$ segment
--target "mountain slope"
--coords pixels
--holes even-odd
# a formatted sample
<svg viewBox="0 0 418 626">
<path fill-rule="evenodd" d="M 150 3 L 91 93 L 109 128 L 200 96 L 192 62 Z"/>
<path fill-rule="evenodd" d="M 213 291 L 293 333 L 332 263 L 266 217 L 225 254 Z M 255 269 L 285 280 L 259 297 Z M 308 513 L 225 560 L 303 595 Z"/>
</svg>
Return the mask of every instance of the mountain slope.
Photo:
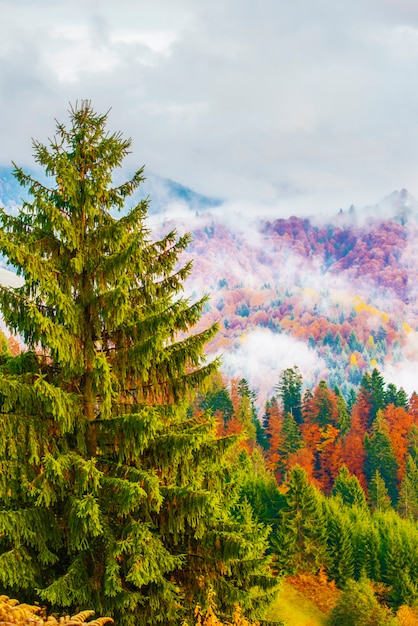
<svg viewBox="0 0 418 626">
<path fill-rule="evenodd" d="M 176 228 L 193 232 L 193 242 L 185 256 L 194 260 L 194 270 L 187 287 L 192 297 L 209 291 L 211 298 L 200 324 L 203 329 L 211 321 L 220 321 L 220 332 L 210 346 L 211 352 L 222 354 L 224 371 L 230 376 L 246 377 L 262 402 L 273 390 L 279 374 L 285 368 L 298 365 L 308 386 L 314 385 L 323 377 L 331 386 L 338 385 L 346 396 L 359 382 L 365 370 L 378 366 L 387 379 L 411 392 L 415 387 L 414 372 L 417 365 L 418 327 L 417 287 L 418 283 L 418 224 L 416 204 L 406 191 L 396 192 L 377 206 L 340 212 L 330 218 L 298 218 L 247 221 L 241 216 L 231 217 L 229 208 L 217 199 L 199 195 L 171 181 L 148 173 L 140 197 L 151 196 L 150 209 L 157 229 Z M 0 170 L 0 200 L 10 211 L 20 200 L 22 192 L 7 168 Z"/>
<path fill-rule="evenodd" d="M 206 196 L 198 193 L 176 182 L 153 173 L 147 170 L 145 174 L 145 180 L 131 200 L 132 204 L 146 197 L 150 197 L 151 201 L 149 209 L 151 213 L 157 213 L 163 210 L 172 203 L 183 203 L 190 209 L 196 211 L 203 211 L 220 205 L 221 199 Z M 21 187 L 12 174 L 12 168 L 0 167 L 0 202 L 5 206 L 11 208 L 20 203 L 22 198 L 26 200 L 28 196 L 25 189 Z M 44 172 L 31 172 L 38 180 L 46 180 Z M 126 178 L 130 178 L 130 173 L 126 173 L 120 175 L 121 181 Z"/>
<path fill-rule="evenodd" d="M 418 343 L 418 310 L 416 300 L 416 286 L 418 282 L 418 261 L 415 242 L 418 236 L 417 213 L 411 209 L 412 200 L 404 192 L 393 195 L 393 216 L 377 217 L 367 214 L 339 213 L 330 220 L 292 218 L 258 222 L 245 231 L 227 226 L 215 217 L 210 222 L 205 214 L 193 228 L 194 242 L 188 254 L 195 259 L 195 270 L 190 284 L 195 293 L 206 286 L 212 297 L 202 324 L 219 319 L 221 331 L 211 348 L 224 353 L 225 368 L 230 375 L 245 376 L 262 393 L 272 389 L 281 370 L 297 364 L 311 385 L 325 378 L 331 386 L 338 385 L 345 395 L 360 382 L 363 372 L 377 366 L 391 380 L 412 390 L 412 373 L 416 365 L 415 347 Z"/>
</svg>

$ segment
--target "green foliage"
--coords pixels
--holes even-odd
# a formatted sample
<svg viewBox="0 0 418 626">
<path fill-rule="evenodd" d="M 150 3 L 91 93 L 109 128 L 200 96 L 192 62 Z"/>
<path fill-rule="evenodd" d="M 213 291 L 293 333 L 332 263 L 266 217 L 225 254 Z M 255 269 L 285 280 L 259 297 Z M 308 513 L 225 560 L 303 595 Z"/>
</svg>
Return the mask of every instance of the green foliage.
<svg viewBox="0 0 418 626">
<path fill-rule="evenodd" d="M 181 264 L 178 259 L 191 238 L 171 232 L 154 242 L 145 224 L 149 200 L 143 200 L 120 218 L 114 216 L 144 179 L 142 168 L 130 180 L 114 188 L 112 178 L 129 150 L 130 141 L 106 131 L 107 116 L 96 114 L 88 101 L 70 111 L 70 128 L 58 123 L 56 135 L 47 146 L 34 141 L 35 159 L 52 182 L 43 184 L 16 167 L 15 175 L 32 197 L 15 216 L 1 211 L 0 250 L 25 279 L 22 288 L 0 288 L 0 304 L 8 328 L 24 337 L 29 352 L 0 366 L 0 586 L 23 591 L 55 607 L 93 608 L 99 614 L 114 615 L 120 625 L 175 623 L 198 602 L 203 604 L 209 584 L 215 580 L 218 599 L 226 613 L 237 600 L 250 610 L 261 602 L 275 583 L 263 558 L 267 532 L 253 517 L 249 507 L 239 503 L 239 487 L 231 479 L 229 451 L 235 439 L 217 440 L 215 421 L 204 414 L 192 415 L 188 409 L 189 396 L 217 369 L 217 362 L 205 363 L 204 345 L 216 333 L 216 326 L 193 334 L 192 329 L 200 317 L 207 298 L 192 302 L 182 296 L 183 284 L 191 269 L 191 263 Z"/>
<path fill-rule="evenodd" d="M 379 470 L 377 468 L 369 483 L 369 499 L 370 505 L 372 510 L 383 511 L 391 508 L 391 502 L 385 482 L 381 475 Z"/>
<path fill-rule="evenodd" d="M 410 518 L 416 521 L 418 520 L 418 468 L 416 460 L 410 455 L 407 456 L 405 475 L 400 487 L 399 494 L 399 499 L 397 507 L 398 512 L 404 517 Z"/>
<path fill-rule="evenodd" d="M 386 388 L 384 395 L 384 400 L 385 406 L 392 404 L 396 407 L 402 407 L 407 409 L 408 405 L 408 398 L 406 393 L 403 388 L 398 389 L 393 383 L 389 383 Z"/>
<path fill-rule="evenodd" d="M 267 470 L 258 450 L 255 450 L 251 456 L 243 450 L 240 456 L 240 466 L 236 473 L 236 477 L 239 481 L 241 498 L 249 502 L 258 520 L 274 529 L 277 525 L 277 512 L 285 505 L 285 497 L 279 491 L 274 475 Z"/>
<path fill-rule="evenodd" d="M 219 372 L 215 372 L 208 382 L 208 386 L 204 394 L 201 399 L 200 405 L 203 410 L 208 410 L 215 414 L 218 412 L 224 422 L 230 421 L 234 412 L 234 408 L 228 391 Z"/>
<path fill-rule="evenodd" d="M 381 581 L 381 564 L 380 560 L 381 554 L 381 538 L 377 527 L 369 512 L 362 507 L 351 506 L 348 512 L 351 524 L 353 552 L 354 560 L 354 578 L 357 580 L 364 576 L 373 581 Z"/>
<path fill-rule="evenodd" d="M 397 483 L 398 463 L 392 445 L 389 434 L 389 427 L 387 422 L 384 417 L 383 413 L 379 410 L 372 427 L 370 436 L 366 435 L 365 443 L 366 457 L 366 475 L 370 480 L 375 474 L 377 470 L 383 479 L 391 499 L 392 503 L 396 502 L 397 496 Z"/>
<path fill-rule="evenodd" d="M 381 606 L 375 596 L 369 582 L 365 578 L 357 582 L 353 581 L 348 581 L 344 590 L 341 594 L 335 607 L 332 611 L 327 621 L 327 626 L 395 626 L 395 621 L 389 610 Z"/>
<path fill-rule="evenodd" d="M 330 498 L 325 501 L 326 539 L 327 544 L 326 571 L 330 580 L 334 580 L 339 587 L 343 586 L 349 579 L 353 578 L 354 570 L 354 560 L 352 534 L 351 522 L 347 511 L 342 507 L 340 498 Z"/>
<path fill-rule="evenodd" d="M 367 501 L 363 490 L 356 476 L 351 475 L 347 467 L 343 464 L 335 480 L 332 491 L 332 495 L 339 497 L 347 506 L 356 505 L 362 507 L 367 508 Z"/>
<path fill-rule="evenodd" d="M 0 363 L 7 359 L 7 358 L 11 356 L 11 352 L 9 344 L 4 333 L 0 331 Z"/>
<path fill-rule="evenodd" d="M 265 451 L 268 447 L 268 440 L 264 429 L 258 417 L 257 410 L 255 405 L 256 393 L 250 389 L 248 382 L 244 377 L 238 382 L 238 393 L 242 401 L 247 398 L 251 408 L 251 424 L 248 424 L 247 431 L 249 430 L 250 436 L 253 432 L 256 443 L 262 447 Z"/>
<path fill-rule="evenodd" d="M 409 435 L 408 440 L 408 452 L 411 456 L 416 463 L 418 460 L 418 426 L 413 422 Z"/>
<path fill-rule="evenodd" d="M 350 413 L 344 398 L 337 387 L 335 390 L 337 400 L 337 404 L 338 420 L 337 425 L 340 431 L 343 435 L 347 433 L 350 429 L 351 421 Z"/>
<path fill-rule="evenodd" d="M 381 513 L 376 514 L 376 522 L 380 535 L 381 581 L 388 585 L 389 591 L 388 600 L 392 606 L 398 607 L 404 604 L 411 605 L 418 600 L 418 530 L 415 524 L 409 520 L 402 520 L 392 509 Z"/>
<path fill-rule="evenodd" d="M 325 522 L 320 493 L 309 483 L 305 470 L 296 464 L 292 469 L 288 481 L 281 490 L 284 495 L 284 503 L 278 514 L 277 527 L 271 538 L 272 548 L 276 557 L 277 564 L 279 571 L 288 574 L 303 570 L 317 571 L 324 563 L 326 550 L 326 539 Z"/>
<path fill-rule="evenodd" d="M 302 400 L 301 395 L 303 378 L 296 364 L 293 368 L 289 368 L 284 370 L 281 375 L 278 382 L 277 387 L 282 404 L 284 414 L 289 413 L 293 415 L 297 424 L 302 424 Z"/>
<path fill-rule="evenodd" d="M 377 416 L 378 411 L 383 409 L 385 406 L 385 402 L 384 379 L 375 367 L 370 375 L 369 371 L 364 374 L 361 380 L 359 392 L 359 397 L 363 396 L 370 405 L 369 415 L 367 417 L 367 424 L 370 428 Z"/>
<path fill-rule="evenodd" d="M 283 438 L 283 442 L 281 451 L 284 458 L 296 452 L 304 445 L 300 430 L 292 413 L 286 413 L 283 418 L 282 434 Z"/>
</svg>

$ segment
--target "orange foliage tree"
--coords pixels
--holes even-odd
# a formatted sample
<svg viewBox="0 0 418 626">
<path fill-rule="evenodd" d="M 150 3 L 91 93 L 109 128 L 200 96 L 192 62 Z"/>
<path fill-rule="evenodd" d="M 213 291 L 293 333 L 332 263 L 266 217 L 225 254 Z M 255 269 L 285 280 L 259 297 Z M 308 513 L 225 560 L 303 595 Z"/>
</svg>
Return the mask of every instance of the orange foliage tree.
<svg viewBox="0 0 418 626">
<path fill-rule="evenodd" d="M 391 441 L 393 450 L 397 460 L 398 466 L 398 481 L 401 482 L 405 474 L 405 466 L 409 443 L 409 436 L 413 422 L 412 416 L 402 407 L 395 407 L 394 404 L 390 404 L 384 409 L 383 414 L 389 426 L 389 437 Z"/>
</svg>

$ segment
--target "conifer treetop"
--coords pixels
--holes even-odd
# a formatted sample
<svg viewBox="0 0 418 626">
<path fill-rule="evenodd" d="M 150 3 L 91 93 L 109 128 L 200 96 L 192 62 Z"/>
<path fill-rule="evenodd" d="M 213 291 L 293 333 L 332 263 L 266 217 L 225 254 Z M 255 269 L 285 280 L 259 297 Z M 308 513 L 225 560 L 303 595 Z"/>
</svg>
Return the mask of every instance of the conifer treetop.
<svg viewBox="0 0 418 626">
<path fill-rule="evenodd" d="M 132 389 L 146 400 L 177 400 L 187 389 L 203 379 L 213 366 L 201 371 L 204 360 L 203 345 L 214 335 L 215 327 L 185 339 L 184 336 L 199 319 L 206 297 L 192 305 L 181 296 L 184 281 L 191 271 L 191 263 L 178 264 L 179 256 L 190 242 L 189 234 L 179 237 L 173 230 L 158 241 L 152 241 L 145 223 L 149 201 L 145 198 L 118 219 L 110 212 L 124 208 L 127 200 L 144 179 L 142 167 L 129 180 L 118 186 L 112 186 L 113 171 L 122 165 L 131 145 L 131 139 L 123 139 L 121 133 L 106 132 L 107 114 L 97 114 L 89 101 L 85 100 L 78 106 L 70 108 L 70 127 L 57 122 L 56 134 L 46 146 L 34 140 L 35 160 L 56 183 L 51 185 L 38 181 L 15 165 L 15 175 L 21 184 L 27 187 L 34 200 L 25 202 L 17 217 L 1 212 L 0 248 L 8 260 L 26 280 L 24 286 L 18 289 L 1 288 L 0 299 L 8 326 L 16 333 L 21 334 L 30 349 L 41 351 L 74 374 L 81 375 L 98 367 L 104 377 L 107 361 L 119 381 L 130 382 Z"/>
</svg>

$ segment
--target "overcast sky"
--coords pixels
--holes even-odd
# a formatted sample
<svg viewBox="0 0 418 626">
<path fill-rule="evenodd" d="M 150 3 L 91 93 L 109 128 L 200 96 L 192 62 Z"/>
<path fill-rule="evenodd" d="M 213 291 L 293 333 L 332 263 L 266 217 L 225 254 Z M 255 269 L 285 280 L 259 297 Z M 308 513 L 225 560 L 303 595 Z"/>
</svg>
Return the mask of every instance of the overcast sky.
<svg viewBox="0 0 418 626">
<path fill-rule="evenodd" d="M 418 199 L 418 1 L 407 0 L 197 0 L 0 0 L 0 164 L 8 165 L 12 159 L 25 166 L 32 163 L 31 137 L 44 141 L 54 133 L 54 118 L 66 122 L 68 103 L 87 98 L 100 113 L 110 108 L 109 127 L 133 139 L 132 167 L 145 163 L 148 169 L 206 194 L 223 197 L 259 213 L 267 208 L 279 215 L 298 210 L 310 213 L 375 203 L 395 189 L 407 188 Z"/>
</svg>

